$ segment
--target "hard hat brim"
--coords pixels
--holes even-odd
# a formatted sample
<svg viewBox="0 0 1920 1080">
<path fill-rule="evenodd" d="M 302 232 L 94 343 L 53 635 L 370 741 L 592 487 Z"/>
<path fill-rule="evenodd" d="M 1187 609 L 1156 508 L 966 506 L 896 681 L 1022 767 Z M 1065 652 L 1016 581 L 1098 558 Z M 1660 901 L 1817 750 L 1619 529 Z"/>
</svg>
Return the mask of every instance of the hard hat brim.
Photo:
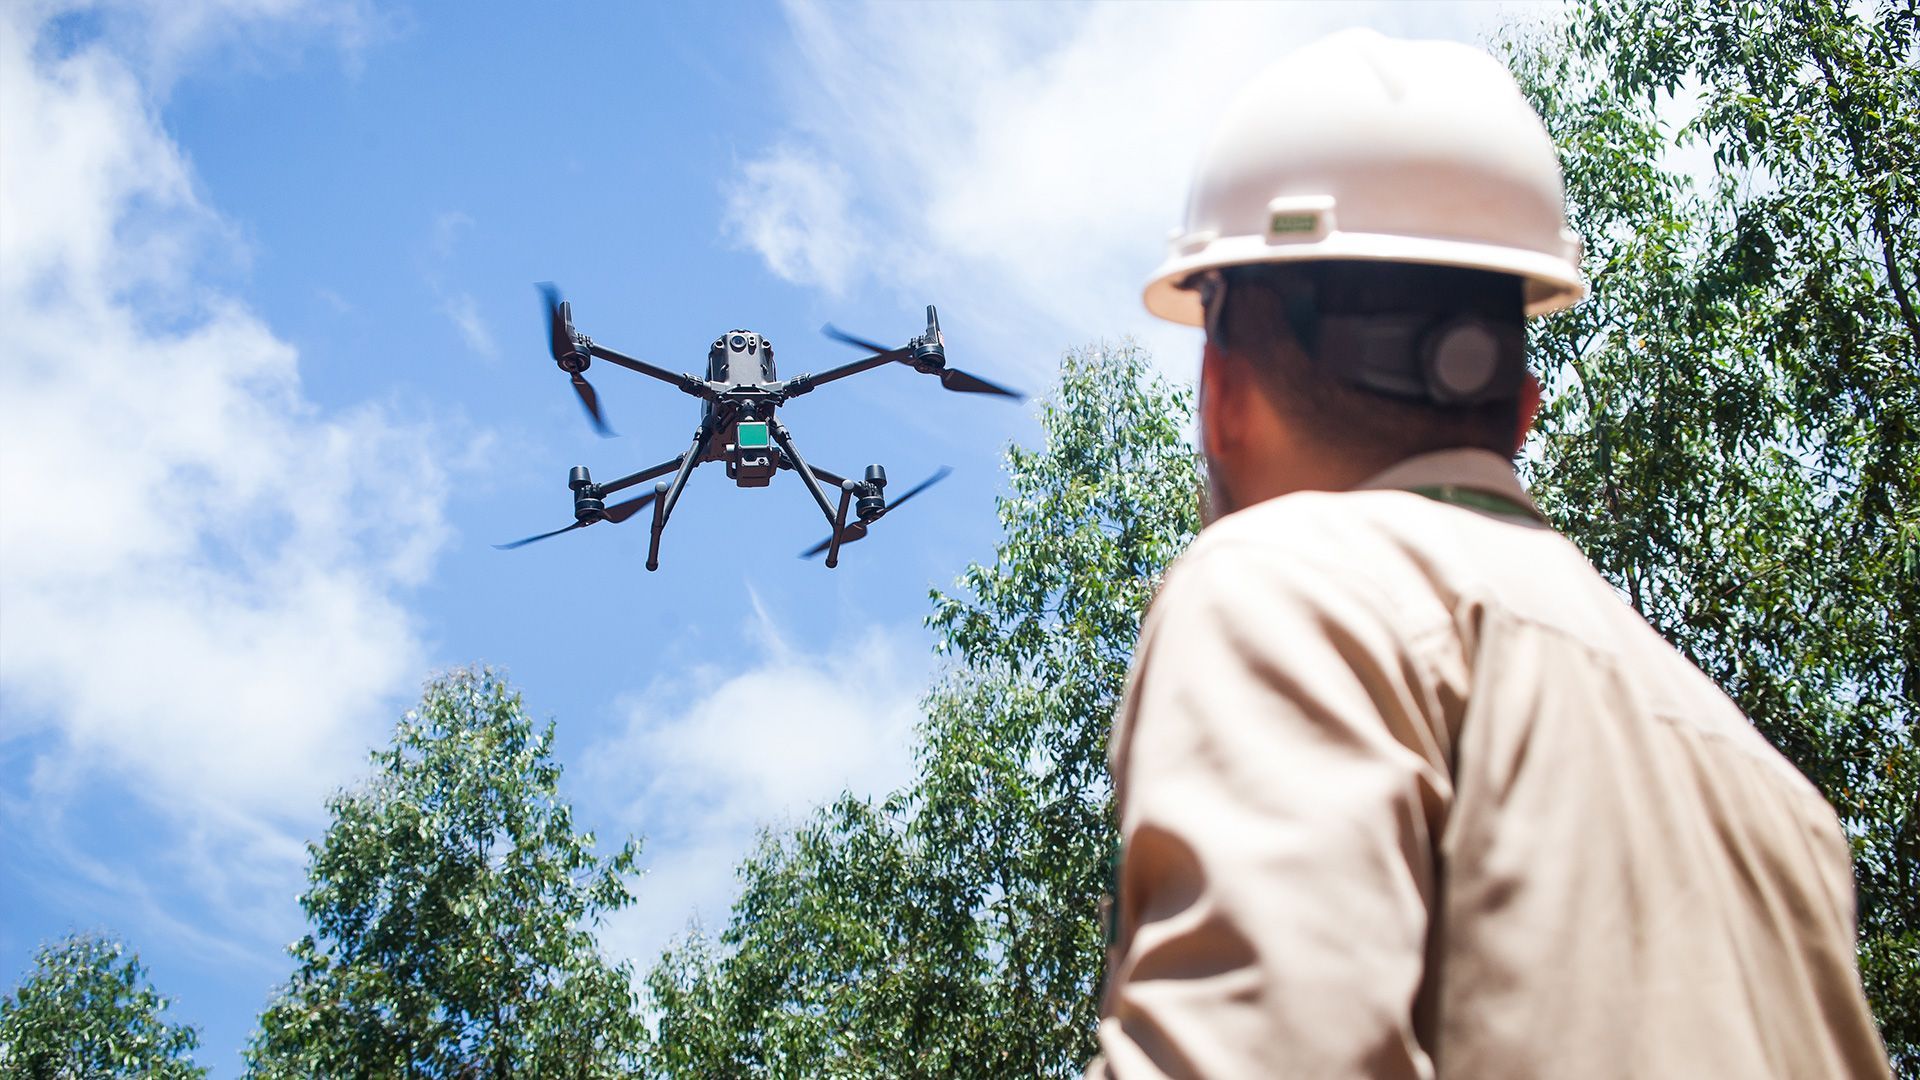
<svg viewBox="0 0 1920 1080">
<path fill-rule="evenodd" d="M 1311 242 L 1270 243 L 1264 236 L 1227 237 L 1211 241 L 1203 250 L 1169 258 L 1155 271 L 1144 290 L 1143 301 L 1150 314 L 1182 325 L 1203 326 L 1204 314 L 1198 293 L 1184 285 L 1195 274 L 1204 270 L 1237 266 L 1319 261 L 1354 260 L 1425 264 L 1511 273 L 1526 279 L 1525 313 L 1532 317 L 1568 308 L 1586 297 L 1588 288 L 1567 259 L 1509 247 L 1442 239 L 1338 231 Z"/>
</svg>

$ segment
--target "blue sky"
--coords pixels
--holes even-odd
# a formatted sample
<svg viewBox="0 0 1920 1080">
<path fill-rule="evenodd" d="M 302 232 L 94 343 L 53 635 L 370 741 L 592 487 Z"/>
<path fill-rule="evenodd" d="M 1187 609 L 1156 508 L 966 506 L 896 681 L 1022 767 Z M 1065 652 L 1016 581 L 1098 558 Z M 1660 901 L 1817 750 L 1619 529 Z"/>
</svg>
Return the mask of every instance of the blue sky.
<svg viewBox="0 0 1920 1080">
<path fill-rule="evenodd" d="M 955 366 L 1040 391 L 1064 347 L 1134 333 L 1177 379 L 1192 376 L 1198 340 L 1143 314 L 1137 289 L 1181 215 L 1188 167 L 1212 114 L 1246 75 L 1293 45 L 1345 24 L 1472 40 L 1526 9 L 1517 4 L 1155 5 L 382 4 L 366 0 L 184 0 L 166 5 L 29 1 L 0 11 L 0 967 L 17 979 L 38 943 L 78 929 L 124 935 L 206 1041 L 200 1060 L 227 1076 L 303 925 L 294 900 L 327 793 L 353 780 L 432 670 L 479 661 L 500 666 L 558 728 L 567 789 L 587 827 L 647 840 L 640 904 L 604 929 L 606 947 L 644 967 L 689 919 L 724 920 L 733 866 L 759 825 L 791 820 L 843 788 L 880 792 L 908 777 L 916 702 L 931 675 L 926 594 L 992 551 L 1001 448 L 1037 434 L 1031 407 L 949 392 L 905 368 L 882 369 L 797 400 L 781 413 L 811 461 L 849 475 L 878 460 L 902 487 L 946 464 L 954 475 L 847 551 L 836 572 L 794 557 L 826 530 L 791 475 L 762 491 L 732 489 L 714 465 L 696 472 L 648 575 L 643 518 L 503 554 L 488 545 L 567 523 L 569 465 L 610 477 L 678 454 L 696 422 L 692 399 L 604 364 L 590 371 L 619 438 L 596 438 L 546 353 L 534 281 L 557 280 L 596 340 L 675 370 L 695 370 L 718 332 L 744 326 L 774 339 L 784 375 L 856 357 L 817 334 L 827 320 L 882 341 L 905 340 L 937 302 Z"/>
</svg>

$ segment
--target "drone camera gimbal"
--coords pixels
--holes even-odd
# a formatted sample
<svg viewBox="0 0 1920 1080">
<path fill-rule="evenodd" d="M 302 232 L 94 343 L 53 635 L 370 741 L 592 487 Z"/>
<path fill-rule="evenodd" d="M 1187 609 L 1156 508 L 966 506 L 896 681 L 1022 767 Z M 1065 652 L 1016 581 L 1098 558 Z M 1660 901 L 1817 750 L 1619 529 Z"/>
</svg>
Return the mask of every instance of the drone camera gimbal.
<svg viewBox="0 0 1920 1080">
<path fill-rule="evenodd" d="M 735 424 L 733 441 L 726 444 L 726 474 L 740 487 L 767 487 L 778 469 L 768 421 L 742 420 Z"/>
</svg>

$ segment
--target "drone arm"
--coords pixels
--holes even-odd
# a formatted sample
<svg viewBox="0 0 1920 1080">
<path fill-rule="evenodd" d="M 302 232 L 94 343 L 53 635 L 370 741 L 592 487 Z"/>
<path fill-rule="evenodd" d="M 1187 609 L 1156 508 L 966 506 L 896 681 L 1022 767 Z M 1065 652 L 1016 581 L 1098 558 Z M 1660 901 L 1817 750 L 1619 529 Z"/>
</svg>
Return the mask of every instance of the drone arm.
<svg viewBox="0 0 1920 1080">
<path fill-rule="evenodd" d="M 893 362 L 906 360 L 910 352 L 905 347 L 875 354 L 864 359 L 833 368 L 818 374 L 804 374 L 790 381 L 785 388 L 785 396 L 792 397 L 806 393 L 819 386 Z"/>
<path fill-rule="evenodd" d="M 776 419 L 770 422 L 771 433 L 783 452 L 791 461 L 794 469 L 801 477 L 830 523 L 835 521 L 834 511 L 822 489 L 815 473 L 798 454 L 784 425 Z"/>
<path fill-rule="evenodd" d="M 597 485 L 602 496 L 609 495 L 646 481 L 655 479 L 678 470 L 683 465 L 686 455 L 681 455 L 652 467 L 615 480 Z"/>
<path fill-rule="evenodd" d="M 846 478 L 841 477 L 827 470 L 814 466 L 806 466 L 814 477 L 823 484 L 833 487 L 843 486 L 846 482 Z"/>
<path fill-rule="evenodd" d="M 705 382 L 690 374 L 676 374 L 665 369 L 625 355 L 589 341 L 585 347 L 592 356 L 671 384 L 688 394 L 711 401 L 718 393 Z"/>
</svg>

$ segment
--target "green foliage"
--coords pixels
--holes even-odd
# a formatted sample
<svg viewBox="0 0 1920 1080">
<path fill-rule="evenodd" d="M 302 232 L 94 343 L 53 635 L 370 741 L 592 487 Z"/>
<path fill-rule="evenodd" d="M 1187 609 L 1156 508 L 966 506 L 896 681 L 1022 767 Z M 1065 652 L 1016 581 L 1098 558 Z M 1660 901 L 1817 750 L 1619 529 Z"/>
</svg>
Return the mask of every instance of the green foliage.
<svg viewBox="0 0 1920 1080">
<path fill-rule="evenodd" d="M 1544 508 L 1658 629 L 1715 678 L 1837 807 L 1854 843 L 1864 978 L 1895 1062 L 1920 1075 L 1920 759 L 1913 736 L 1920 674 L 1920 292 L 1915 253 L 1920 247 L 1920 75 L 1915 72 L 1917 14 L 1911 0 L 1867 6 L 1832 0 L 1681 0 L 1656 6 L 1625 0 L 1583 0 L 1565 25 L 1508 43 L 1509 60 L 1562 149 L 1573 227 L 1587 239 L 1593 299 L 1539 327 L 1532 344 L 1550 391 L 1530 478 Z M 1661 154 L 1673 142 L 1713 158 L 1715 177 L 1695 186 Z"/>
<path fill-rule="evenodd" d="M 147 982 L 144 967 L 116 941 L 76 935 L 37 951 L 33 970 L 12 994 L 0 1000 L 0 1077 L 39 1080 L 118 1077 L 181 1080 L 203 1077 L 206 1071 L 191 1064 L 191 1052 L 198 1046 L 198 1033 L 191 1026 L 167 1024 L 160 1016 L 170 1004 Z"/>
<path fill-rule="evenodd" d="M 957 596 L 935 591 L 932 625 L 951 666 L 926 701 L 916 783 L 877 805 L 845 798 L 789 837 L 768 836 L 742 869 L 743 894 L 718 945 L 697 937 L 665 956 L 649 980 L 660 1019 L 653 1068 L 663 1075 L 819 1077 L 1077 1076 L 1092 1048 L 1104 939 L 1095 918 L 1115 837 L 1104 754 L 1141 614 L 1162 569 L 1198 528 L 1198 473 L 1181 431 L 1191 416 L 1190 398 L 1153 374 L 1146 354 L 1129 343 L 1068 353 L 1058 390 L 1042 407 L 1043 447 L 1008 450 L 1011 493 L 998 504 L 1003 536 L 993 564 L 969 567 Z"/>
<path fill-rule="evenodd" d="M 1572 225 L 1587 240 L 1593 299 L 1536 327 L 1531 344 L 1549 394 L 1525 467 L 1538 501 L 1648 620 L 1717 680 L 1836 805 L 1855 848 L 1863 974 L 1897 1069 L 1920 1076 L 1920 756 L 1913 739 L 1920 670 L 1920 283 L 1917 273 L 1920 99 L 1914 3 L 1783 2 L 1581 0 L 1565 21 L 1507 41 L 1508 59 L 1562 150 Z M 1041 451 L 1013 450 L 996 563 L 969 569 L 959 597 L 935 593 L 933 624 L 954 666 L 928 699 L 917 783 L 876 806 L 846 798 L 790 837 L 769 836 L 743 868 L 744 895 L 718 943 L 697 937 L 666 957 L 649 980 L 661 1013 L 655 1068 L 676 1076 L 1070 1075 L 1089 1053 L 1101 955 L 1092 913 L 1112 832 L 1103 754 L 1108 722 L 1152 580 L 1195 528 L 1195 472 L 1177 433 L 1188 403 L 1144 375 L 1138 354 L 1128 349 L 1070 356 Z M 1674 167 L 1690 151 L 1714 165 L 1698 183 Z"/>
<path fill-rule="evenodd" d="M 537 731 L 518 695 L 490 671 L 458 671 L 429 683 L 419 708 L 401 719 L 389 749 L 374 752 L 372 778 L 329 802 L 333 823 L 322 843 L 310 846 L 309 888 L 300 901 L 315 930 L 290 948 L 299 965 L 290 983 L 262 1015 L 248 1060 L 258 1076 L 604 1077 L 630 1074 L 645 1033 L 637 1014 L 628 968 L 608 964 L 598 953 L 589 927 L 633 900 L 626 883 L 638 856 L 635 841 L 604 860 L 592 854 L 594 837 L 574 831 L 570 808 L 557 794 L 561 769 L 552 759 L 553 725 Z"/>
</svg>

